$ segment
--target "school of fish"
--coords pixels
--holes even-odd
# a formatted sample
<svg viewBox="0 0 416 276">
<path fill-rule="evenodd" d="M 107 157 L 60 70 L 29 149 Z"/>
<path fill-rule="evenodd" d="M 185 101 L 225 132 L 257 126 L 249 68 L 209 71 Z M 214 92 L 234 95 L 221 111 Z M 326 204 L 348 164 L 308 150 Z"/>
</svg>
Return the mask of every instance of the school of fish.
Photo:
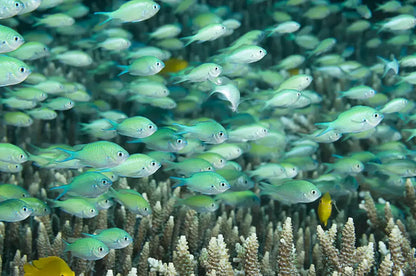
<svg viewBox="0 0 416 276">
<path fill-rule="evenodd" d="M 30 187 L 0 183 L 0 222 L 18 222 L 33 216 L 44 216 L 64 212 L 80 218 L 93 218 L 103 209 L 116 208 L 118 204 L 140 217 L 153 213 L 144 192 L 117 186 L 119 178 L 151 178 L 172 183 L 172 190 L 181 186 L 181 197 L 176 199 L 178 207 L 186 206 L 200 212 L 214 212 L 223 204 L 236 208 L 248 208 L 272 200 L 287 205 L 316 202 L 323 194 L 317 213 L 324 227 L 331 223 L 332 200 L 363 189 L 399 200 L 403 195 L 405 178 L 416 177 L 416 153 L 413 149 L 413 139 L 416 135 L 414 94 L 416 58 L 414 28 L 416 24 L 414 1 L 387 1 L 377 6 L 367 6 L 359 0 L 348 0 L 332 3 L 328 0 L 232 1 L 210 6 L 195 0 L 140 0 L 116 1 L 114 6 L 78 0 L 0 0 L 0 87 L 1 120 L 5 129 L 0 146 L 0 171 L 3 178 L 32 166 L 34 170 L 73 171 L 72 179 L 57 179 L 47 184 L 47 198 L 28 193 Z M 84 260 L 100 260 L 112 249 L 122 249 L 135 241 L 123 228 L 93 229 L 82 238 L 66 241 L 66 251 Z M 36 260 L 28 270 L 35 271 L 50 263 L 58 267 L 59 259 Z M 255 9 L 264 16 L 249 14 L 251 8 Z"/>
</svg>

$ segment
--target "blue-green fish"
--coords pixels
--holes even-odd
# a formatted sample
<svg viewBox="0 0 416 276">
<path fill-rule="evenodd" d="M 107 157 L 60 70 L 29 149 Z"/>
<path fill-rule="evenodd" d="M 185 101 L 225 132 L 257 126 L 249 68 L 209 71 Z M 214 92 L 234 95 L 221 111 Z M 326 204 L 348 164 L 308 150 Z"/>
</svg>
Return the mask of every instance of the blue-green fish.
<svg viewBox="0 0 416 276">
<path fill-rule="evenodd" d="M 118 67 L 122 69 L 123 70 L 122 72 L 117 75 L 119 76 L 128 73 L 135 76 L 149 76 L 154 75 L 160 72 L 165 66 L 164 62 L 157 58 L 153 56 L 144 56 L 134 60 L 130 65 L 119 65 Z"/>
<path fill-rule="evenodd" d="M 34 197 L 24 197 L 19 199 L 24 202 L 25 202 L 30 209 L 32 209 L 32 213 L 31 216 L 45 216 L 50 214 L 51 213 L 51 209 L 50 208 L 46 203 L 39 199 Z"/>
<path fill-rule="evenodd" d="M 19 164 L 22 163 L 26 162 L 28 160 L 28 156 L 24 150 L 17 146 L 9 143 L 0 143 L 0 161 Z"/>
<path fill-rule="evenodd" d="M 193 174 L 193 173 L 207 171 L 214 171 L 212 164 L 205 160 L 200 158 L 187 158 L 179 162 L 174 162 L 166 161 L 164 164 L 164 170 L 174 170 L 180 174 L 187 176 L 189 176 Z"/>
<path fill-rule="evenodd" d="M 1 41 L 0 48 L 0 53 L 5 53 L 13 51 L 20 47 L 25 41 L 23 37 L 18 33 L 14 30 L 6 26 L 0 25 L 0 43 Z"/>
<path fill-rule="evenodd" d="M 176 206 L 180 206 L 184 205 L 191 208 L 200 213 L 204 213 L 217 211 L 218 207 L 219 207 L 217 203 L 212 197 L 204 195 L 196 195 L 194 196 L 190 196 L 186 198 L 182 199 L 177 199 Z"/>
<path fill-rule="evenodd" d="M 106 20 L 99 24 L 104 24 L 114 19 L 123 23 L 132 22 L 139 22 L 143 21 L 152 17 L 159 11 L 160 7 L 156 2 L 149 0 L 131 0 L 121 5 L 117 10 L 110 12 L 95 12 L 95 14 L 109 16 Z"/>
<path fill-rule="evenodd" d="M 61 148 L 57 148 L 61 151 L 67 153 L 68 157 L 62 160 L 56 162 L 63 162 L 75 159 L 77 159 L 87 166 L 98 168 L 107 168 L 114 167 L 122 163 L 129 157 L 129 153 L 120 146 L 112 142 L 104 141 L 97 141 L 85 145 L 79 150 L 70 150 Z"/>
<path fill-rule="evenodd" d="M 70 244 L 70 243 L 64 241 L 66 245 L 64 252 L 71 252 L 71 255 L 83 259 L 92 261 L 101 259 L 106 256 L 109 252 L 109 248 L 101 241 L 97 239 L 93 238 L 82 238 L 77 240 Z"/>
<path fill-rule="evenodd" d="M 228 137 L 227 132 L 222 125 L 213 120 L 209 120 L 205 121 L 201 121 L 191 126 L 182 125 L 177 123 L 172 124 L 180 128 L 178 134 L 182 134 L 189 133 L 189 135 L 209 144 L 220 144 L 224 142 Z"/>
<path fill-rule="evenodd" d="M 30 197 L 30 194 L 23 188 L 17 185 L 11 184 L 0 184 L 0 201 L 3 201 L 7 199 L 15 199 L 26 198 Z"/>
<path fill-rule="evenodd" d="M 220 201 L 227 205 L 233 206 L 236 207 L 236 206 L 247 207 L 255 206 L 260 204 L 260 200 L 258 196 L 254 193 L 251 191 L 247 190 L 245 191 L 233 191 L 235 192 L 228 191 L 224 193 L 216 195 L 215 199 Z"/>
<path fill-rule="evenodd" d="M 86 236 L 91 237 L 98 240 L 102 242 L 110 249 L 121 249 L 126 247 L 133 242 L 133 238 L 124 230 L 119 228 L 111 228 L 107 229 L 97 230 L 97 234 L 90 234 L 82 233 Z"/>
<path fill-rule="evenodd" d="M 160 162 L 159 162 L 153 158 L 148 156 L 144 154 L 132 154 L 122 163 L 112 168 L 106 170 L 110 171 L 121 177 L 125 177 L 138 178 L 147 177 L 155 173 L 161 166 Z"/>
<path fill-rule="evenodd" d="M 14 85 L 23 82 L 32 72 L 29 66 L 22 61 L 18 59 L 4 55 L 0 56 L 0 87 Z"/>
<path fill-rule="evenodd" d="M 55 208 L 59 208 L 63 211 L 70 214 L 80 218 L 90 218 L 94 217 L 98 215 L 98 212 L 94 205 L 83 198 L 69 198 L 63 201 L 51 201 L 51 207 Z"/>
<path fill-rule="evenodd" d="M 214 172 L 209 172 L 205 171 L 207 172 L 202 172 L 194 173 L 191 177 L 187 178 L 170 177 L 171 179 L 180 182 L 172 187 L 175 188 L 181 186 L 187 186 L 188 189 L 192 191 L 199 192 L 203 194 L 209 195 L 221 193 L 229 189 L 230 186 L 226 179 L 220 175 Z"/>
<path fill-rule="evenodd" d="M 133 116 L 135 117 L 130 117 L 123 120 L 122 122 L 118 123 L 112 121 L 108 121 L 114 126 L 111 128 L 106 130 L 116 130 L 121 135 L 136 138 L 144 138 L 149 136 L 153 134 L 157 130 L 157 126 L 151 121 L 148 118 L 140 116 Z"/>
<path fill-rule="evenodd" d="M 113 183 L 111 179 L 104 175 L 98 172 L 85 172 L 73 178 L 69 184 L 50 188 L 50 190 L 64 190 L 56 199 L 57 200 L 66 194 L 71 195 L 75 195 L 87 197 L 96 197 L 108 191 Z"/>
<path fill-rule="evenodd" d="M 183 137 L 175 132 L 172 128 L 162 127 L 152 134 L 151 136 L 134 140 L 128 143 L 145 143 L 147 148 L 153 150 L 169 152 L 177 152 L 183 149 L 187 144 L 187 140 Z"/>
<path fill-rule="evenodd" d="M 301 180 L 291 180 L 279 185 L 273 185 L 265 183 L 260 183 L 261 194 L 270 196 L 274 200 L 276 200 L 286 204 L 307 203 L 312 202 L 320 198 L 321 194 L 318 188 L 309 181 Z"/>
<path fill-rule="evenodd" d="M 328 127 L 319 135 L 321 135 L 331 130 L 335 130 L 341 133 L 355 133 L 364 131 L 376 127 L 381 121 L 384 117 L 381 113 L 374 109 L 370 107 L 366 106 L 355 106 L 344 112 L 338 115 L 337 119 L 331 122 L 321 123 L 315 124 Z"/>
<path fill-rule="evenodd" d="M 115 190 L 111 188 L 109 194 L 113 199 L 119 203 L 132 212 L 132 213 L 137 214 L 144 216 L 150 215 L 152 211 L 149 203 L 141 194 L 134 190 L 128 189 Z"/>
<path fill-rule="evenodd" d="M 28 204 L 18 199 L 10 199 L 0 202 L 0 221 L 12 222 L 16 222 L 21 221 L 25 219 L 31 215 L 33 211 L 28 205 Z"/>
</svg>

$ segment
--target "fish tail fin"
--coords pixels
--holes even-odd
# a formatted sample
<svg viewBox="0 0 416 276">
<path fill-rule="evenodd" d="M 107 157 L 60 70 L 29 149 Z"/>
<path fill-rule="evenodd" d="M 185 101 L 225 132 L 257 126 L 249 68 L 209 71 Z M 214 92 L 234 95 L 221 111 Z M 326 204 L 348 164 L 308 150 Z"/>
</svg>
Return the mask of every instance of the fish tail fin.
<svg viewBox="0 0 416 276">
<path fill-rule="evenodd" d="M 186 36 L 188 37 L 183 37 L 179 39 L 185 42 L 184 48 L 185 47 L 186 47 L 191 44 L 191 43 L 195 41 L 194 38 L 194 36 Z"/>
<path fill-rule="evenodd" d="M 324 163 L 326 162 L 322 163 L 323 164 L 326 166 L 327 166 L 327 168 L 325 172 L 323 173 L 326 174 L 333 170 L 334 166 L 334 164 L 330 163 Z"/>
<path fill-rule="evenodd" d="M 67 193 L 70 187 L 69 188 L 69 184 L 65 185 L 59 186 L 49 188 L 49 190 L 62 190 L 64 191 L 60 194 L 58 196 L 55 200 L 58 200 Z"/>
<path fill-rule="evenodd" d="M 179 127 L 178 133 L 177 131 L 176 134 L 182 135 L 186 133 L 190 132 L 190 127 L 177 123 L 172 123 L 172 125 Z"/>
<path fill-rule="evenodd" d="M 322 123 L 315 123 L 315 125 L 320 126 L 326 126 L 327 128 L 315 137 L 318 137 L 332 130 L 333 130 L 333 129 L 330 124 L 332 123 L 328 122 L 324 122 Z"/>
<path fill-rule="evenodd" d="M 180 182 L 178 183 L 171 187 L 174 188 L 172 189 L 186 185 L 186 180 L 184 178 L 176 177 L 171 177 L 169 178 L 175 181 L 176 181 Z"/>
<path fill-rule="evenodd" d="M 95 235 L 94 234 L 82 233 L 82 235 L 89 237 L 95 237 Z"/>
<path fill-rule="evenodd" d="M 109 119 L 104 119 L 111 124 L 111 127 L 110 128 L 102 129 L 103 130 L 116 130 L 118 123 Z"/>
<path fill-rule="evenodd" d="M 138 139 L 127 141 L 127 143 L 143 143 L 142 139 L 140 138 Z"/>
<path fill-rule="evenodd" d="M 120 72 L 117 76 L 120 76 L 125 74 L 129 72 L 128 69 L 129 66 L 125 65 L 118 65 L 116 66 L 124 71 Z"/>
<path fill-rule="evenodd" d="M 112 18 L 110 14 L 112 13 L 110 12 L 96 12 L 93 14 L 98 15 L 104 15 L 109 17 L 104 21 L 99 24 L 100 25 L 102 25 L 112 20 Z"/>
<path fill-rule="evenodd" d="M 68 157 L 62 160 L 53 160 L 56 162 L 64 162 L 74 159 L 76 159 L 75 154 L 76 156 L 76 151 L 73 151 L 57 147 L 56 149 L 64 152 L 69 155 Z"/>
</svg>

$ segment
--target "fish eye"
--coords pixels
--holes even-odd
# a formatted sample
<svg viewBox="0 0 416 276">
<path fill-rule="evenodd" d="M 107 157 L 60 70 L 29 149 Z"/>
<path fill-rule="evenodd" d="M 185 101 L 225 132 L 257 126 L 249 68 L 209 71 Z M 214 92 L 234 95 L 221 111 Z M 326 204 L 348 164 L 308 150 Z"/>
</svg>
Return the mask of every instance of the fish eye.
<svg viewBox="0 0 416 276">
<path fill-rule="evenodd" d="M 149 124 L 148 129 L 153 129 L 153 127 L 154 126 L 150 125 Z"/>
<path fill-rule="evenodd" d="M 226 183 L 222 182 L 220 183 L 221 187 L 225 187 L 226 185 Z"/>
<path fill-rule="evenodd" d="M 124 153 L 120 151 L 118 152 L 117 153 L 118 158 L 119 157 L 123 157 L 124 155 Z"/>
<path fill-rule="evenodd" d="M 20 3 L 19 2 L 15 2 L 15 7 L 20 7 Z"/>
<path fill-rule="evenodd" d="M 19 159 L 23 159 L 24 157 L 23 153 L 22 155 L 21 153 L 19 156 Z"/>
<path fill-rule="evenodd" d="M 175 141 L 179 144 L 180 144 L 184 141 L 182 139 L 178 139 Z"/>
<path fill-rule="evenodd" d="M 248 184 L 248 181 L 246 180 L 244 180 L 244 184 Z"/>
<path fill-rule="evenodd" d="M 126 235 L 124 238 L 125 241 L 128 241 L 128 237 Z"/>
<path fill-rule="evenodd" d="M 261 50 L 259 50 L 259 53 L 262 54 L 264 52 Z"/>
<path fill-rule="evenodd" d="M 156 166 L 156 162 L 152 161 L 151 164 L 151 166 Z"/>
<path fill-rule="evenodd" d="M 211 185 L 211 188 L 215 188 L 215 186 L 213 185 Z"/>
<path fill-rule="evenodd" d="M 217 67 L 215 67 L 214 70 L 217 71 L 220 69 Z"/>
<path fill-rule="evenodd" d="M 142 209 L 147 212 L 149 210 L 147 209 L 149 208 L 145 207 Z"/>
<path fill-rule="evenodd" d="M 267 133 L 267 129 L 263 128 L 262 131 L 265 133 Z"/>
<path fill-rule="evenodd" d="M 102 182 L 102 184 L 107 184 L 108 183 L 107 180 L 103 179 Z"/>
<path fill-rule="evenodd" d="M 311 194 L 314 195 L 318 192 L 315 190 L 311 190 Z"/>
<path fill-rule="evenodd" d="M 221 130 L 218 134 L 221 138 L 224 134 Z"/>
<path fill-rule="evenodd" d="M 19 39 L 19 37 L 18 36 L 14 36 L 14 41 L 16 41 L 16 43 Z"/>
<path fill-rule="evenodd" d="M 216 206 L 214 202 L 213 204 L 212 202 L 211 207 L 215 208 Z"/>
<path fill-rule="evenodd" d="M 379 114 L 378 116 L 378 113 L 375 113 L 374 116 L 376 118 L 378 118 Z"/>
<path fill-rule="evenodd" d="M 24 67 L 20 67 L 18 70 L 20 71 L 18 72 L 24 73 L 25 72 L 25 68 Z"/>
<path fill-rule="evenodd" d="M 24 212 L 28 211 L 27 207 L 23 207 L 22 209 Z"/>
<path fill-rule="evenodd" d="M 153 9 L 158 9 L 158 5 L 154 4 L 156 5 L 153 5 Z"/>
<path fill-rule="evenodd" d="M 360 164 L 356 164 L 356 168 L 360 168 L 361 167 Z"/>
<path fill-rule="evenodd" d="M 26 197 L 28 196 L 24 193 L 22 193 L 22 197 Z"/>
<path fill-rule="evenodd" d="M 161 65 L 160 62 L 156 62 L 156 65 L 159 66 Z"/>
<path fill-rule="evenodd" d="M 100 247 L 97 249 L 101 252 L 105 249 L 102 247 Z"/>
<path fill-rule="evenodd" d="M 208 171 L 212 171 L 212 167 L 208 167 L 207 169 Z"/>
<path fill-rule="evenodd" d="M 19 165 L 17 163 L 15 166 L 16 169 L 19 169 Z"/>
</svg>

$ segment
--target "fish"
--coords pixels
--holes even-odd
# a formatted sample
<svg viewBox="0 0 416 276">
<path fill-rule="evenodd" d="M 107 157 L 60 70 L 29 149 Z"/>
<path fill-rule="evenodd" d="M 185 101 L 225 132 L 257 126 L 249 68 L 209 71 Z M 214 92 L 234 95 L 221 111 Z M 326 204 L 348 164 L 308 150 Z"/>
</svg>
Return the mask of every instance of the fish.
<svg viewBox="0 0 416 276">
<path fill-rule="evenodd" d="M 166 127 L 161 127 L 150 136 L 142 138 L 129 141 L 129 143 L 145 143 L 147 148 L 154 150 L 169 152 L 178 152 L 184 148 L 187 144 L 187 139 L 180 135 L 176 133 L 173 129 Z"/>
<path fill-rule="evenodd" d="M 85 198 L 79 197 L 81 198 L 69 198 L 63 201 L 57 201 L 59 200 L 51 201 L 50 200 L 51 207 L 54 208 L 59 208 L 63 211 L 74 216 L 81 218 L 92 218 L 98 215 L 98 211 L 93 204 L 84 199 Z"/>
<path fill-rule="evenodd" d="M 102 25 L 112 20 L 117 20 L 123 23 L 132 22 L 140 22 L 148 19 L 154 16 L 160 9 L 160 5 L 153 1 L 132 0 L 122 4 L 119 8 L 114 11 L 110 12 L 95 12 L 96 15 L 104 15 L 108 17 L 105 21 L 99 24 Z"/>
<path fill-rule="evenodd" d="M 14 51 L 24 44 L 26 42 L 25 41 L 22 35 L 21 35 L 13 29 L 3 25 L 0 25 L 0 42 L 1 40 L 0 49 L 0 53 L 8 53 Z"/>
<path fill-rule="evenodd" d="M 105 257 L 109 252 L 109 248 L 101 241 L 97 239 L 93 238 L 80 238 L 71 243 L 64 241 L 65 245 L 64 252 L 71 252 L 72 256 L 74 256 L 86 260 L 92 261 L 101 259 Z"/>
<path fill-rule="evenodd" d="M 105 130 L 116 130 L 118 134 L 134 138 L 144 138 L 150 136 L 157 131 L 157 126 L 151 121 L 147 118 L 142 116 L 136 116 L 130 117 L 125 119 L 119 123 L 108 120 L 112 127 Z"/>
<path fill-rule="evenodd" d="M 177 206 L 182 206 L 184 205 L 195 210 L 196 211 L 200 213 L 207 213 L 216 211 L 219 207 L 219 206 L 215 199 L 209 196 L 203 195 L 196 195 L 192 196 L 189 196 L 185 198 L 179 199 L 178 198 L 175 204 Z"/>
<path fill-rule="evenodd" d="M 25 162 L 28 161 L 28 155 L 24 150 L 17 146 L 9 143 L 0 143 L 0 161 L 8 162 L 11 163 L 20 164 Z"/>
<path fill-rule="evenodd" d="M 0 221 L 11 222 L 16 222 L 21 221 L 25 219 L 30 216 L 33 212 L 33 209 L 30 208 L 27 203 L 21 200 L 11 198 L 13 199 L 8 199 L 1 202 L 0 203 Z"/>
<path fill-rule="evenodd" d="M 18 59 L 8 56 L 4 55 L 0 55 L 0 87 L 9 86 L 21 83 L 30 75 L 32 71 L 28 65 L 22 61 Z"/>
<path fill-rule="evenodd" d="M 106 229 L 102 229 L 94 231 L 98 234 L 91 234 L 83 233 L 83 235 L 89 237 L 93 238 L 102 242 L 110 249 L 121 249 L 126 247 L 133 242 L 133 238 L 124 230 L 119 228 L 110 228 Z"/>
<path fill-rule="evenodd" d="M 312 202 L 316 200 L 321 196 L 321 192 L 319 190 L 315 185 L 308 181 L 304 180 L 290 180 L 280 185 L 273 185 L 262 182 L 260 184 L 261 195 L 266 195 L 270 196 L 274 200 L 276 200 L 285 204 L 308 203 Z"/>
<path fill-rule="evenodd" d="M 59 150 L 67 154 L 67 157 L 61 160 L 55 160 L 59 163 L 72 160 L 77 159 L 87 166 L 98 168 L 107 168 L 116 166 L 122 163 L 129 157 L 129 153 L 119 145 L 112 142 L 104 141 L 98 141 L 87 144 L 78 150 L 70 150 L 62 148 L 56 148 Z"/>
<path fill-rule="evenodd" d="M 212 195 L 224 192 L 230 188 L 230 186 L 226 179 L 217 173 L 208 171 L 198 172 L 193 174 L 188 178 L 170 177 L 173 181 L 179 182 L 172 187 L 173 188 L 182 186 L 186 186 L 189 190 L 201 193 L 207 195 Z"/>
<path fill-rule="evenodd" d="M 198 122 L 191 126 L 188 126 L 176 123 L 172 124 L 180 129 L 177 134 L 181 135 L 185 134 L 189 134 L 193 137 L 197 138 L 203 142 L 210 144 L 220 144 L 227 140 L 228 136 L 227 132 L 224 127 L 220 124 L 213 120 L 204 121 Z"/>
<path fill-rule="evenodd" d="M 104 172 L 108 170 L 112 172 L 121 177 L 125 177 L 138 178 L 147 177 L 155 173 L 161 166 L 160 162 L 149 156 L 144 154 L 132 154 L 122 163 L 117 166 L 111 168 L 103 171 Z"/>
<path fill-rule="evenodd" d="M 108 191 L 113 183 L 111 179 L 104 175 L 98 172 L 85 172 L 73 178 L 69 184 L 58 186 L 53 187 L 48 190 L 64 190 L 55 200 L 57 200 L 66 194 L 71 195 L 81 196 L 88 197 L 96 197 Z"/>
<path fill-rule="evenodd" d="M 111 188 L 109 193 L 110 197 L 125 207 L 133 213 L 138 214 L 142 216 L 146 216 L 151 214 L 152 212 L 150 205 L 148 202 L 141 194 L 134 190 L 129 189 L 125 189 L 115 190 Z"/>
<path fill-rule="evenodd" d="M 75 272 L 71 270 L 67 263 L 64 260 L 57 256 L 48 256 L 48 257 L 37 259 L 39 260 L 33 260 L 31 264 L 29 263 L 24 264 L 23 268 L 25 273 L 24 275 L 27 276 L 59 275 L 62 276 L 75 276 Z"/>
<path fill-rule="evenodd" d="M 223 68 L 219 65 L 214 63 L 205 63 L 193 68 L 189 71 L 186 73 L 184 71 L 182 76 L 180 71 L 177 76 L 178 80 L 174 83 L 179 83 L 187 81 L 190 82 L 202 82 L 208 80 L 212 80 L 219 76 L 222 72 Z"/>
<path fill-rule="evenodd" d="M 131 62 L 130 65 L 119 65 L 118 67 L 123 70 L 122 72 L 117 75 L 120 76 L 125 74 L 128 73 L 134 76 L 149 76 L 154 75 L 160 72 L 165 66 L 164 62 L 157 58 L 153 56 L 144 56 L 136 59 Z"/>
<path fill-rule="evenodd" d="M 49 206 L 43 201 L 35 197 L 23 197 L 19 199 L 24 202 L 28 205 L 28 208 L 32 209 L 31 217 L 32 216 L 45 216 L 50 214 L 51 212 L 51 210 Z"/>
<path fill-rule="evenodd" d="M 328 127 L 319 134 L 322 135 L 331 130 L 335 130 L 341 133 L 355 133 L 364 131 L 375 127 L 384 119 L 384 115 L 372 108 L 367 106 L 354 106 L 348 110 L 343 112 L 339 114 L 336 120 L 331 122 L 321 123 L 316 123 L 316 125 L 321 126 L 325 126 Z"/>
<path fill-rule="evenodd" d="M 214 40 L 222 36 L 226 33 L 226 27 L 223 25 L 218 23 L 214 23 L 206 26 L 202 28 L 195 34 L 191 36 L 183 37 L 180 39 L 186 41 L 185 46 L 185 47 L 189 45 L 194 42 L 198 41 L 200 43 Z"/>
<path fill-rule="evenodd" d="M 17 199 L 26 198 L 30 197 L 30 194 L 23 188 L 17 185 L 11 184 L 0 184 L 0 197 L 1 201 L 4 201 L 6 199 Z"/>
<path fill-rule="evenodd" d="M 322 197 L 320 200 L 318 207 L 318 216 L 321 223 L 322 224 L 326 227 L 328 223 L 328 220 L 331 215 L 332 211 L 332 202 L 330 194 L 327 191 Z"/>
<path fill-rule="evenodd" d="M 235 207 L 250 207 L 258 205 L 260 205 L 260 200 L 258 196 L 253 192 L 249 190 L 245 190 L 247 191 L 237 191 L 231 192 L 229 191 L 215 196 L 215 199 L 220 201 L 225 204 L 228 205 Z"/>
<path fill-rule="evenodd" d="M 176 163 L 175 162 L 167 161 L 164 164 L 164 170 L 167 171 L 171 170 L 175 170 L 175 172 L 183 175 L 188 176 L 192 175 L 193 173 L 207 171 L 214 171 L 214 169 L 211 163 L 203 159 L 197 158 L 188 158 Z"/>
</svg>

